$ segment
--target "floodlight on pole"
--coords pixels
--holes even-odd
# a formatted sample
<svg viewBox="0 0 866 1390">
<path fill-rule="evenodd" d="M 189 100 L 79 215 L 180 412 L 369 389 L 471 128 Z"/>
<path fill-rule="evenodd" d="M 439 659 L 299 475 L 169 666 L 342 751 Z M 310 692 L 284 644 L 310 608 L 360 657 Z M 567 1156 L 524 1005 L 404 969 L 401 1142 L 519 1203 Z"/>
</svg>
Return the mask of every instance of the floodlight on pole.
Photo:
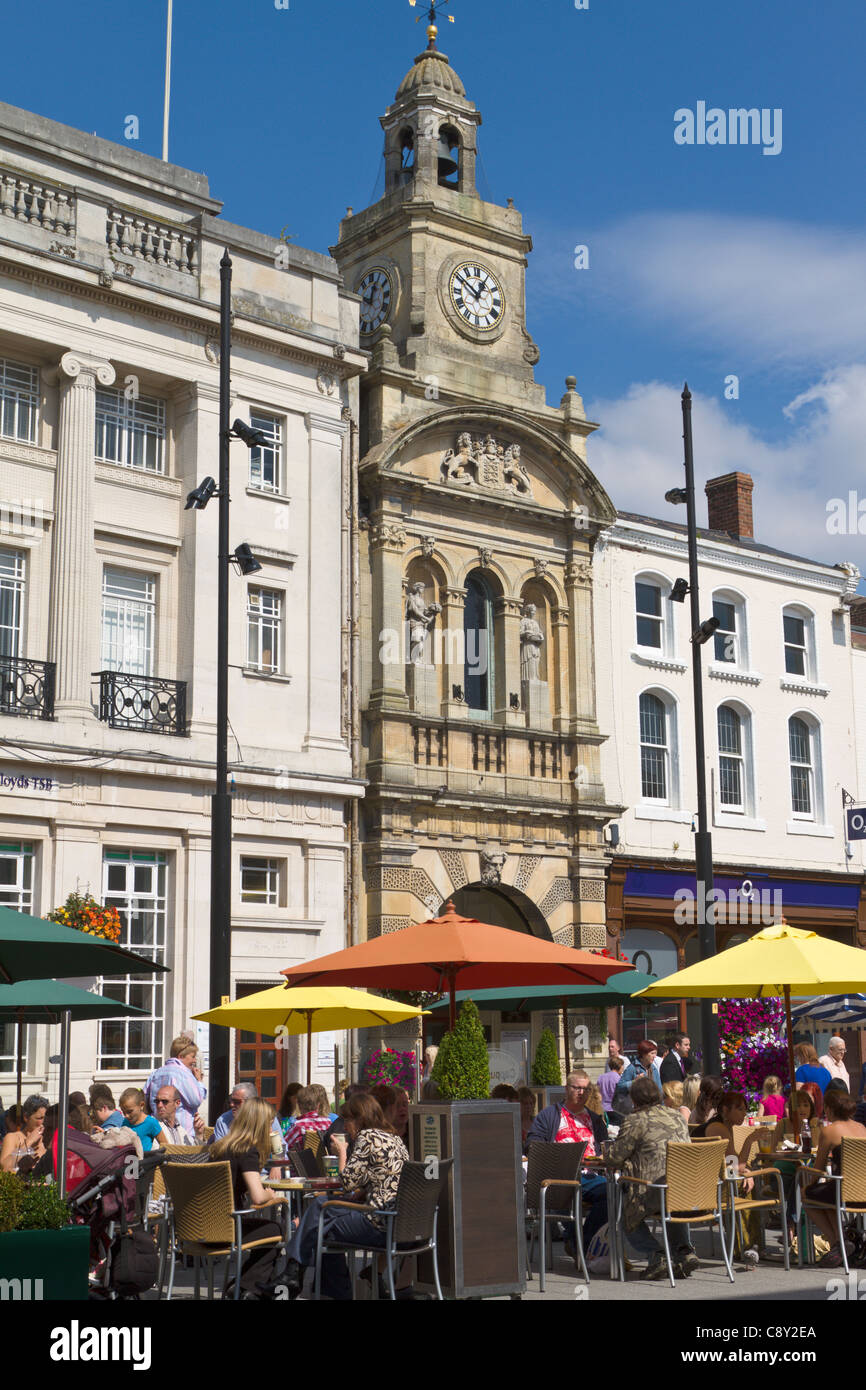
<svg viewBox="0 0 866 1390">
<path fill-rule="evenodd" d="M 216 480 L 207 475 L 200 484 L 187 495 L 185 510 L 193 508 L 198 509 L 204 509 L 212 496 L 219 496 Z"/>
<path fill-rule="evenodd" d="M 262 567 L 253 554 L 252 550 L 248 543 L 241 543 L 235 550 L 231 558 L 232 562 L 236 564 L 241 575 L 246 576 L 261 571 Z"/>
<path fill-rule="evenodd" d="M 231 432 L 233 436 L 239 438 L 250 449 L 261 447 L 273 442 L 261 429 L 255 428 L 237 418 L 233 423 Z"/>
</svg>

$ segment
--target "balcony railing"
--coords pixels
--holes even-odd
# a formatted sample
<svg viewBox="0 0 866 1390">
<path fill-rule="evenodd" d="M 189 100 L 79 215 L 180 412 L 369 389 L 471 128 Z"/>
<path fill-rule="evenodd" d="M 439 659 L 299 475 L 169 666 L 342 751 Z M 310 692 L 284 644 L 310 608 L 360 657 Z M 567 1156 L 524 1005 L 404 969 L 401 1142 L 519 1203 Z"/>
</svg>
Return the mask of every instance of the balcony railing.
<svg viewBox="0 0 866 1390">
<path fill-rule="evenodd" d="M 0 656 L 0 714 L 21 716 L 48 720 L 54 717 L 56 663 L 42 662 L 20 657 Z"/>
<path fill-rule="evenodd" d="M 99 679 L 99 719 L 112 727 L 184 736 L 187 732 L 186 703 L 186 682 L 176 681 L 112 671 L 94 673 Z"/>
</svg>

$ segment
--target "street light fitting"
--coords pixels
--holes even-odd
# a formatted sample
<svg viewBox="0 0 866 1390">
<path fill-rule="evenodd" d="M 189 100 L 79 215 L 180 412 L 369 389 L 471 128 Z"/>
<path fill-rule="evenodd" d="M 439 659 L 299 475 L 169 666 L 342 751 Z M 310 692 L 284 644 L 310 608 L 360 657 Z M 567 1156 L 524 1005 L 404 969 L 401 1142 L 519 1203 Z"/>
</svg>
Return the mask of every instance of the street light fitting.
<svg viewBox="0 0 866 1390">
<path fill-rule="evenodd" d="M 269 442 L 268 438 L 262 430 L 254 428 L 240 419 L 236 419 L 233 423 L 231 432 L 232 436 L 241 439 L 249 449 L 266 446 Z"/>
<path fill-rule="evenodd" d="M 199 485 L 188 494 L 185 506 L 185 511 L 192 508 L 203 509 L 214 495 L 218 495 L 216 481 L 211 477 L 207 475 Z"/>
<path fill-rule="evenodd" d="M 684 602 L 686 594 L 690 591 L 688 582 L 683 578 L 678 578 L 675 582 L 670 595 L 671 601 L 680 603 Z"/>
<path fill-rule="evenodd" d="M 697 630 L 692 635 L 690 639 L 691 643 L 697 645 L 702 645 L 707 642 L 710 638 L 720 626 L 720 620 L 714 616 L 703 622 Z"/>
<path fill-rule="evenodd" d="M 687 502 L 687 491 L 683 488 L 673 488 L 665 493 L 665 500 L 672 504 L 682 504 Z"/>
<path fill-rule="evenodd" d="M 235 550 L 231 558 L 233 562 L 237 564 L 240 574 L 246 576 L 261 571 L 262 565 L 256 559 L 248 543 L 241 543 Z"/>
</svg>

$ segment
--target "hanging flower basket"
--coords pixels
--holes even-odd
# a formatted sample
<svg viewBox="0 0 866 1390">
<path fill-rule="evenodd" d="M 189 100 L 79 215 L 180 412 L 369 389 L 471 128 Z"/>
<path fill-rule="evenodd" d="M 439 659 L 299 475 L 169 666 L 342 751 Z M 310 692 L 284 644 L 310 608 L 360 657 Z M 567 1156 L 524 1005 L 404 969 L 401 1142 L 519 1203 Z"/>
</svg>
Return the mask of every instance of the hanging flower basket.
<svg viewBox="0 0 866 1390">
<path fill-rule="evenodd" d="M 69 895 L 63 906 L 48 914 L 46 919 L 56 923 L 82 932 L 97 938 L 106 940 L 116 945 L 121 941 L 122 925 L 116 908 L 102 906 L 89 894 L 83 895 L 76 892 Z"/>
</svg>

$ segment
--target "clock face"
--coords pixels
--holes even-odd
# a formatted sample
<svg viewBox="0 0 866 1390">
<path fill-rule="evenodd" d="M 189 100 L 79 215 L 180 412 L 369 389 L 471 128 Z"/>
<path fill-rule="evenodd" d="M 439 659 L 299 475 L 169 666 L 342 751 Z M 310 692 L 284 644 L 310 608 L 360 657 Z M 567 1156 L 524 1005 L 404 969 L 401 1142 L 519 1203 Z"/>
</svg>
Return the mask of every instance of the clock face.
<svg viewBox="0 0 866 1390">
<path fill-rule="evenodd" d="M 390 311 L 393 291 L 390 277 L 384 269 L 377 267 L 368 271 L 358 285 L 356 292 L 361 296 L 360 317 L 360 330 L 362 334 L 370 334 L 377 330 L 386 320 Z"/>
<path fill-rule="evenodd" d="M 495 275 L 488 269 L 474 262 L 467 262 L 459 265 L 451 272 L 448 283 L 451 300 L 455 309 L 465 323 L 476 330 L 489 331 L 499 327 L 504 315 L 505 299 L 504 292 Z"/>
</svg>

